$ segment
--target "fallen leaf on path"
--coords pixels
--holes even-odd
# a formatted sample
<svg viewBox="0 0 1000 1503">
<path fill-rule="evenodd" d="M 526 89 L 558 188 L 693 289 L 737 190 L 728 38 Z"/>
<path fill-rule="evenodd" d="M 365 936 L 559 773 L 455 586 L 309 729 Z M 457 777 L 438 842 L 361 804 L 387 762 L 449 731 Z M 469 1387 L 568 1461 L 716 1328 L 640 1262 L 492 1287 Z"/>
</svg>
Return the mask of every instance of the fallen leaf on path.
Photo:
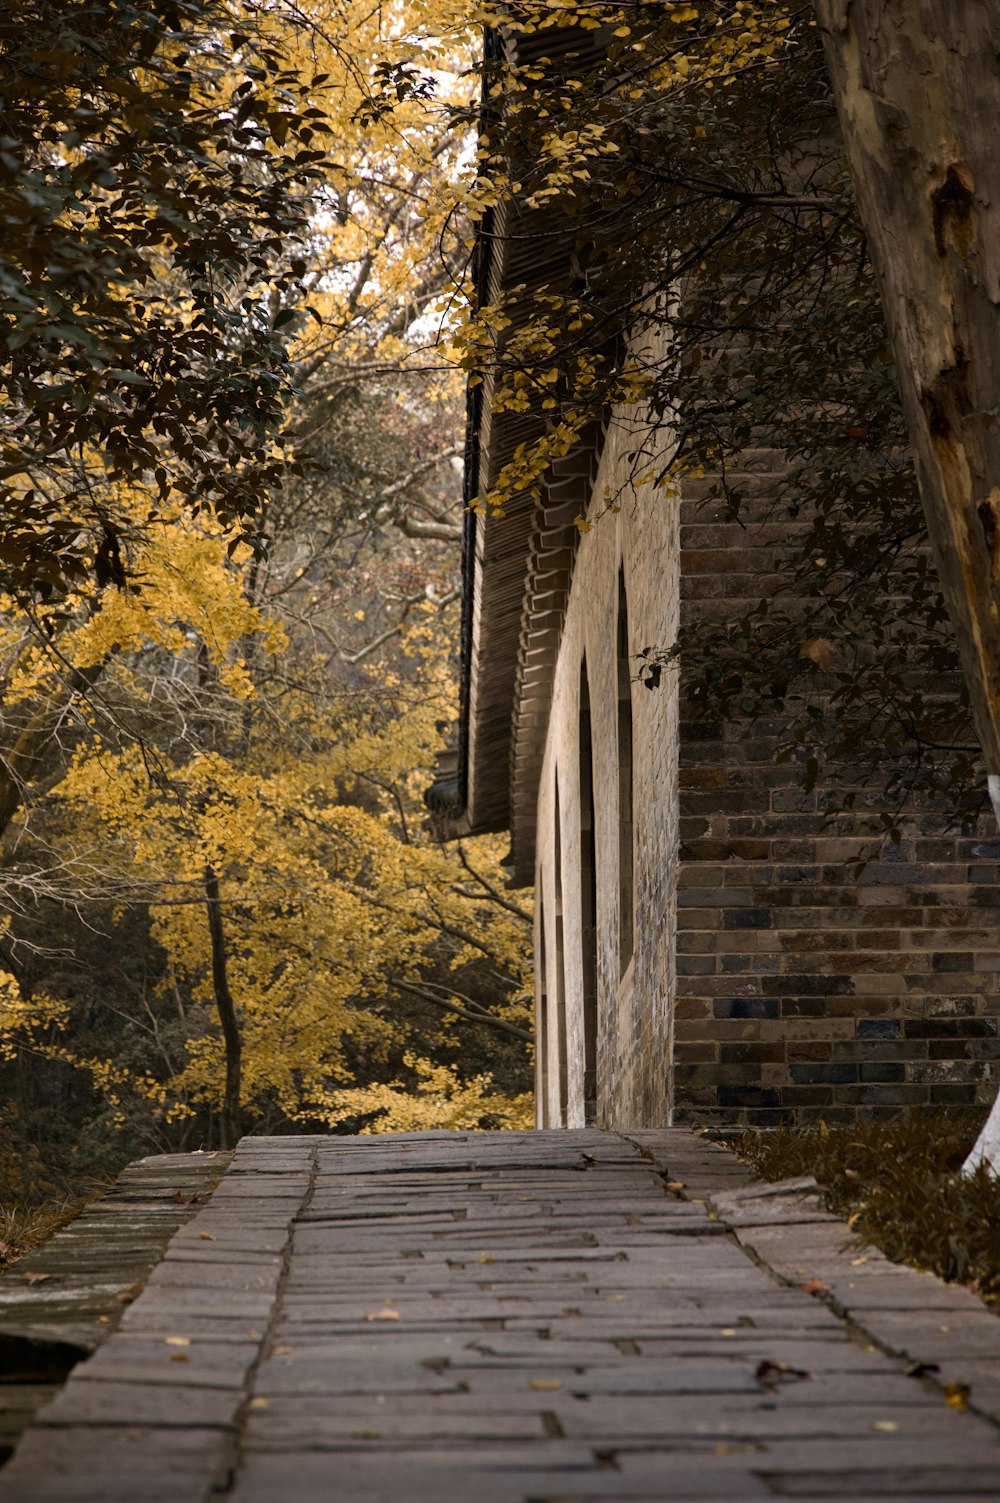
<svg viewBox="0 0 1000 1503">
<path fill-rule="evenodd" d="M 130 1304 L 141 1294 L 145 1286 L 143 1282 L 137 1281 L 126 1289 L 118 1293 L 117 1298 L 118 1302 L 125 1304 Z"/>
<path fill-rule="evenodd" d="M 780 1384 L 813 1379 L 815 1375 L 805 1370 L 799 1369 L 787 1363 L 765 1360 L 759 1363 L 755 1371 L 755 1379 L 765 1389 L 772 1391 Z"/>
<path fill-rule="evenodd" d="M 554 1391 L 560 1389 L 562 1385 L 561 1380 L 555 1379 L 530 1379 L 528 1383 L 529 1389 L 536 1391 Z"/>
<path fill-rule="evenodd" d="M 686 1182 L 673 1179 L 666 1179 L 665 1186 L 668 1191 L 678 1193 L 686 1188 Z"/>
<path fill-rule="evenodd" d="M 44 1281 L 48 1281 L 54 1277 L 47 1273 L 31 1271 L 33 1272 L 27 1272 L 21 1275 L 23 1281 L 28 1284 L 33 1285 Z"/>
<path fill-rule="evenodd" d="M 191 1338 L 179 1335 L 172 1335 L 164 1338 L 166 1345 L 177 1347 L 187 1347 L 191 1345 Z"/>
<path fill-rule="evenodd" d="M 813 1279 L 798 1285 L 802 1292 L 815 1296 L 828 1292 L 828 1287 L 826 1283 L 819 1279 Z"/>
<path fill-rule="evenodd" d="M 252 1410 L 262 1410 L 269 1407 L 269 1399 L 257 1396 L 250 1399 L 248 1408 Z"/>
<path fill-rule="evenodd" d="M 198 1235 L 201 1240 L 215 1240 L 214 1235 L 208 1232 L 204 1231 L 200 1231 Z"/>
<path fill-rule="evenodd" d="M 969 1406 L 967 1402 L 971 1391 L 969 1385 L 958 1383 L 944 1384 L 943 1391 L 947 1406 L 954 1409 L 964 1411 Z"/>
<path fill-rule="evenodd" d="M 373 1311 L 370 1311 L 365 1314 L 365 1321 L 370 1322 L 384 1320 L 397 1321 L 401 1319 L 400 1312 L 394 1309 L 385 1308 Z"/>
<path fill-rule="evenodd" d="M 169 1359 L 173 1362 L 185 1362 L 189 1361 L 189 1355 L 185 1352 L 172 1352 Z"/>
<path fill-rule="evenodd" d="M 190 1205 L 196 1203 L 199 1199 L 199 1195 L 196 1193 L 185 1196 L 182 1191 L 177 1190 L 173 1197 L 174 1202 L 180 1205 Z"/>
<path fill-rule="evenodd" d="M 875 1431 L 883 1433 L 892 1433 L 897 1431 L 899 1427 L 897 1422 L 886 1420 L 879 1420 L 872 1423 L 871 1428 Z"/>
</svg>

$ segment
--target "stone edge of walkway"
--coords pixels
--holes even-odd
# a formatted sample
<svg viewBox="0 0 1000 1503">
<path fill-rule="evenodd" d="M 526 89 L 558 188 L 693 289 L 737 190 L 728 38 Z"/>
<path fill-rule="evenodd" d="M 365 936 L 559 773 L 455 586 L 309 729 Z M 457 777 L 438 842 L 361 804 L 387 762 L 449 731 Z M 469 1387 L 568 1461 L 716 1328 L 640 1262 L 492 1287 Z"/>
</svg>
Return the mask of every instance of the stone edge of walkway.
<svg viewBox="0 0 1000 1503">
<path fill-rule="evenodd" d="M 703 1201 L 743 1248 L 781 1284 L 814 1294 L 853 1328 L 856 1338 L 903 1362 L 910 1371 L 941 1391 L 942 1401 L 970 1409 L 1000 1427 L 1000 1320 L 968 1290 L 887 1258 L 879 1249 L 856 1238 L 845 1221 L 827 1210 L 814 1180 L 759 1181 L 731 1150 L 692 1129 L 636 1130 L 620 1134 L 651 1158 L 667 1179 L 684 1186 L 676 1192 L 693 1201 Z"/>
<path fill-rule="evenodd" d="M 98 1348 L 119 1325 L 129 1304 L 160 1262 L 172 1235 L 200 1211 L 230 1164 L 231 1153 L 197 1152 L 148 1156 L 128 1163 L 105 1193 L 87 1205 L 79 1215 L 0 1274 L 0 1360 L 5 1376 L 0 1388 L 0 1453 L 9 1449 L 33 1419 L 39 1408 L 53 1398 L 76 1363 Z"/>
<path fill-rule="evenodd" d="M 137 1502 L 140 1496 L 177 1503 L 195 1503 L 225 1489 L 235 1464 L 236 1441 L 256 1367 L 267 1344 L 287 1270 L 293 1223 L 313 1191 L 317 1137 L 243 1139 L 205 1204 L 175 1230 L 140 1294 L 124 1311 L 113 1342 L 104 1343 L 73 1369 L 72 1380 L 36 1417 L 0 1474 L 1 1503 L 44 1503 L 47 1498 L 96 1497 L 75 1475 L 80 1443 L 98 1424 L 112 1427 L 99 1488 L 100 1503 Z M 171 1279 L 177 1263 L 192 1262 L 224 1268 L 226 1281 L 194 1292 Z M 223 1303 L 234 1324 L 230 1338 L 192 1341 L 205 1317 L 204 1302 L 213 1310 Z M 154 1388 L 152 1417 L 138 1412 L 151 1380 Z M 240 1289 L 240 1268 L 253 1270 L 248 1286 Z M 111 1418 L 111 1409 L 125 1405 L 129 1419 Z M 73 1405 L 93 1411 L 85 1418 L 73 1419 Z M 115 1491 L 120 1476 L 125 1492 Z"/>
</svg>

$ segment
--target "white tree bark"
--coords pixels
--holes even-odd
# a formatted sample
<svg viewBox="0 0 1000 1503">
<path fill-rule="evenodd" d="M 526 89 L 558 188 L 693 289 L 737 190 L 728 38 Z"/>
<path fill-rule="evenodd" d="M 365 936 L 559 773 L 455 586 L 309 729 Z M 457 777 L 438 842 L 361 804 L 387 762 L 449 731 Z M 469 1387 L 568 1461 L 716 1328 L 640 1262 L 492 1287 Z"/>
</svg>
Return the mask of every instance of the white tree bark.
<svg viewBox="0 0 1000 1503">
<path fill-rule="evenodd" d="M 848 157 L 887 319 L 933 553 L 959 647 L 993 796 L 1000 787 L 1000 663 L 1000 100 L 1000 5 L 994 0 L 814 0 Z M 1000 1173 L 1000 1109 L 998 1102 L 966 1167 L 989 1158 Z"/>
</svg>

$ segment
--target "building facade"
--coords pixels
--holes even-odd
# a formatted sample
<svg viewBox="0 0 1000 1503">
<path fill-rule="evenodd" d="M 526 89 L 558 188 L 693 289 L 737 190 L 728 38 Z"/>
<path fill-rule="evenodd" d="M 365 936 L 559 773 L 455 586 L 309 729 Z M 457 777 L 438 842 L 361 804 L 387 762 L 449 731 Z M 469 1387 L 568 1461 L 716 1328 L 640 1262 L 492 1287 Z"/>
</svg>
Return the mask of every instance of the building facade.
<svg viewBox="0 0 1000 1503">
<path fill-rule="evenodd" d="M 904 826 L 903 839 L 857 870 L 882 830 L 879 790 L 857 780 L 849 812 L 841 788 L 805 788 L 800 765 L 776 755 L 788 732 L 780 718 L 721 722 L 693 715 L 670 668 L 652 690 L 641 681 L 642 651 L 666 652 L 686 623 L 737 615 L 766 593 L 789 588 L 777 565 L 799 524 L 778 495 L 787 470 L 781 452 L 748 448 L 731 480 L 745 499 L 738 523 L 712 501 L 712 477 L 686 480 L 676 495 L 634 476 L 655 470 L 673 441 L 626 409 L 612 413 L 551 468 L 537 494 L 514 496 L 499 519 L 482 504 L 517 451 L 544 431 L 539 413 L 495 409 L 488 374 L 472 393 L 468 434 L 461 727 L 457 753 L 427 797 L 441 837 L 509 829 L 513 885 L 535 884 L 537 1093 L 539 1125 L 660 1126 L 680 1119 L 771 1124 L 788 1116 L 839 1120 L 911 1106 L 970 1105 L 992 1101 L 1000 1078 L 1000 842 L 973 819 L 954 826 L 949 808 L 919 808 Z M 483 304 L 507 293 L 510 317 L 571 274 L 576 245 L 543 234 L 515 204 L 488 218 L 479 239 L 478 286 Z"/>
</svg>

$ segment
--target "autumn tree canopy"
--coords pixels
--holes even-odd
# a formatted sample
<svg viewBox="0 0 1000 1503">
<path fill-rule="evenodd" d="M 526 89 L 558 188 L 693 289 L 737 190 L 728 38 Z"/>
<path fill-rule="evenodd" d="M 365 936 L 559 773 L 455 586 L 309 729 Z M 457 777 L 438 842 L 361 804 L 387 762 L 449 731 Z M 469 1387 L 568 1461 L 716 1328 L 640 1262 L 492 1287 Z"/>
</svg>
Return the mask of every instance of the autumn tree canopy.
<svg viewBox="0 0 1000 1503">
<path fill-rule="evenodd" d="M 678 439 L 660 488 L 701 473 L 733 518 L 750 504 L 731 477 L 747 444 L 781 448 L 793 463 L 774 516 L 796 524 L 780 587 L 740 614 L 651 647 L 642 669 L 651 685 L 679 664 L 688 707 L 717 714 L 781 713 L 808 787 L 827 763 L 866 762 L 884 780 L 887 835 L 915 790 L 967 809 L 980 797 L 979 745 L 968 705 L 926 694 L 926 683 L 958 673 L 959 654 L 933 567 L 894 361 L 812 7 L 789 0 L 574 6 L 543 0 L 500 6 L 417 0 L 368 9 L 340 0 L 285 7 L 249 0 L 19 0 L 0 17 L 0 202 L 6 223 L 0 301 L 0 389 L 7 417 L 0 474 L 1 885 L 8 901 L 0 1037 L 27 1139 L 68 1120 L 85 1156 L 113 1128 L 158 1147 L 233 1136 L 239 1126 L 476 1124 L 525 1120 L 527 907 L 504 889 L 499 848 L 440 851 L 427 842 L 418 795 L 450 721 L 463 384 L 491 375 L 495 402 L 530 417 L 534 431 L 487 502 L 498 512 L 617 403 L 638 412 L 635 474 L 650 468 L 642 425 L 670 424 Z M 553 275 L 532 294 L 469 303 L 473 258 L 514 224 Z M 669 316 L 674 336 L 667 358 L 650 360 L 642 331 Z M 529 68 L 516 55 L 522 35 L 548 44 Z M 950 248 L 960 229 L 949 198 L 940 230 Z"/>
<path fill-rule="evenodd" d="M 469 225 L 459 206 L 469 152 L 472 28 L 457 18 L 431 46 L 419 3 L 384 18 L 331 2 L 301 10 L 214 1 L 123 6 L 94 1 L 4 19 L 7 254 L 4 397 L 9 412 L 0 637 L 3 704 L 0 794 L 6 920 L 0 1017 L 7 1121 L 18 1140 L 63 1173 L 147 1148 L 232 1140 L 243 1125 L 277 1131 L 314 1126 L 501 1125 L 525 1120 L 531 1035 L 526 990 L 531 910 L 505 893 L 496 842 L 443 852 L 428 841 L 419 796 L 453 713 L 450 660 L 459 513 L 460 385 L 440 343 L 468 261 Z M 418 39 L 431 91 L 408 60 Z"/>
</svg>

